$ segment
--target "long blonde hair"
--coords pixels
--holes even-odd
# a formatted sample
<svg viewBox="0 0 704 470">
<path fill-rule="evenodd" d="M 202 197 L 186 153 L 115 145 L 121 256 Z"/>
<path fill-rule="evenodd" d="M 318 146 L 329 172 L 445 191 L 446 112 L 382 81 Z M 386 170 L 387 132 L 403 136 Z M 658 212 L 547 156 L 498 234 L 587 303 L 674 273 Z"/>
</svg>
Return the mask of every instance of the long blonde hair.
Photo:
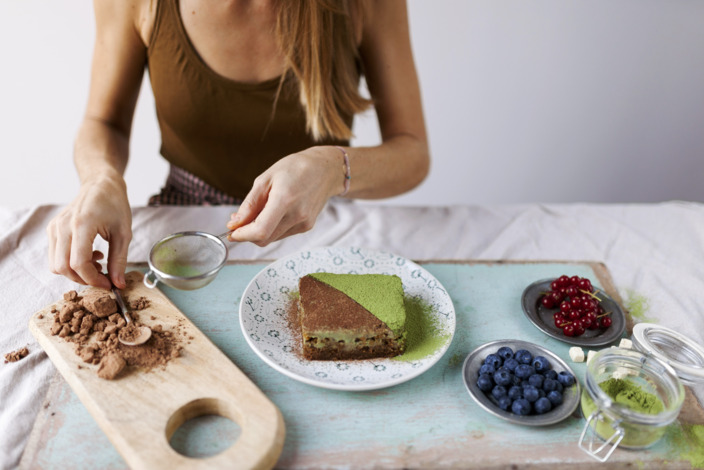
<svg viewBox="0 0 704 470">
<path fill-rule="evenodd" d="M 363 19 L 363 4 L 354 0 L 278 0 L 277 5 L 276 35 L 286 59 L 284 78 L 289 72 L 294 75 L 298 83 L 300 100 L 306 112 L 306 128 L 316 141 L 328 138 L 346 140 L 352 136 L 352 132 L 342 116 L 351 116 L 368 108 L 372 102 L 359 93 L 358 49 L 355 31 Z"/>
</svg>

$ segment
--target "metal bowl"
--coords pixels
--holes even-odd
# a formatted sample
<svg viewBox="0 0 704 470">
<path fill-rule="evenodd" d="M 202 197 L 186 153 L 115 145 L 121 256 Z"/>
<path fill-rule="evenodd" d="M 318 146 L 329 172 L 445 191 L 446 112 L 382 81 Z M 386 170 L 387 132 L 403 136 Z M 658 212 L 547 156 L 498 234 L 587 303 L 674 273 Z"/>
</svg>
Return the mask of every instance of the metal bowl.
<svg viewBox="0 0 704 470">
<path fill-rule="evenodd" d="M 535 282 L 526 287 L 522 295 L 521 302 L 524 313 L 535 326 L 546 334 L 565 343 L 585 347 L 593 347 L 604 346 L 619 340 L 622 336 L 626 327 L 626 320 L 624 312 L 616 302 L 603 291 L 598 293 L 601 306 L 606 310 L 611 312 L 612 325 L 606 329 L 588 330 L 581 336 L 568 337 L 558 328 L 554 324 L 553 315 L 559 308 L 548 309 L 542 306 L 540 301 L 543 293 L 550 290 L 550 283 L 555 279 L 543 279 Z"/>
<path fill-rule="evenodd" d="M 228 248 L 221 238 L 208 233 L 196 231 L 185 231 L 169 235 L 153 245 L 148 258 L 149 271 L 144 277 L 144 284 L 150 288 L 154 288 L 160 282 L 178 290 L 193 290 L 201 288 L 210 283 L 224 265 L 228 256 Z"/>
<path fill-rule="evenodd" d="M 576 409 L 579 404 L 581 389 L 578 379 L 569 365 L 552 352 L 538 345 L 526 341 L 506 339 L 490 342 L 478 347 L 466 357 L 462 370 L 464 383 L 471 397 L 484 409 L 495 416 L 513 423 L 530 426 L 544 426 L 554 424 L 562 421 L 571 415 Z M 566 371 L 575 376 L 575 385 L 564 390 L 562 403 L 547 413 L 536 415 L 521 416 L 501 409 L 492 398 L 479 389 L 476 383 L 479 370 L 484 360 L 489 354 L 494 353 L 502 346 L 509 346 L 515 351 L 522 349 L 529 351 L 534 356 L 541 355 L 547 358 L 556 372 Z"/>
</svg>

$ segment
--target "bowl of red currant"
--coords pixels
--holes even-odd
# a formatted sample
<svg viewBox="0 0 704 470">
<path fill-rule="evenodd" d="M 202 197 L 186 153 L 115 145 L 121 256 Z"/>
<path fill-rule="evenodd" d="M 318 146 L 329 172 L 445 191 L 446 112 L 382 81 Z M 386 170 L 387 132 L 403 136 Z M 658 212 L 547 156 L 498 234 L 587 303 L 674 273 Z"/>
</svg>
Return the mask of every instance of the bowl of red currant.
<svg viewBox="0 0 704 470">
<path fill-rule="evenodd" d="M 594 285 L 587 277 L 561 275 L 557 278 L 539 280 L 529 285 L 524 291 L 522 297 L 522 307 L 529 320 L 539 329 L 549 336 L 570 344 L 582 346 L 604 346 L 621 338 L 626 326 L 625 316 L 620 306 L 601 289 Z"/>
</svg>

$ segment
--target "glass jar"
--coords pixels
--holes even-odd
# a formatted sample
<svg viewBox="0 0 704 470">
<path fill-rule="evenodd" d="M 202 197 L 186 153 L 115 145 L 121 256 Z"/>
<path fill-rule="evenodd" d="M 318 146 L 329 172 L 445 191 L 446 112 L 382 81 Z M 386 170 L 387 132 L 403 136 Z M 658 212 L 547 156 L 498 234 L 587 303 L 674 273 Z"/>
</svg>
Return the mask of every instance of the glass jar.
<svg viewBox="0 0 704 470">
<path fill-rule="evenodd" d="M 639 351 L 619 348 L 610 348 L 599 351 L 588 364 L 581 400 L 582 411 L 587 420 L 579 442 L 579 447 L 598 460 L 604 463 L 618 446 L 629 449 L 641 449 L 651 446 L 663 436 L 667 426 L 677 418 L 684 401 L 685 393 L 684 388 L 674 369 L 657 358 Z M 600 385 L 610 379 L 621 380 L 632 388 L 631 393 L 626 395 L 621 394 L 618 398 L 610 396 Z M 620 398 L 627 396 L 629 400 Z M 597 447 L 599 441 L 604 441 Z"/>
</svg>

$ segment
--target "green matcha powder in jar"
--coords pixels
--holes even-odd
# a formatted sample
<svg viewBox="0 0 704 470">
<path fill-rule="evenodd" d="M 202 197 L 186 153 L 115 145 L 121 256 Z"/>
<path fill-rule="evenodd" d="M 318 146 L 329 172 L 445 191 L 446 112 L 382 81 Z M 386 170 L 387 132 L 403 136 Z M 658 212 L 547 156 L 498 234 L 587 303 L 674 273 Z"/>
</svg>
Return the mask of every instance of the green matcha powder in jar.
<svg viewBox="0 0 704 470">
<path fill-rule="evenodd" d="M 634 349 L 609 348 L 598 352 L 588 364 L 581 400 L 581 409 L 587 421 L 579 441 L 580 448 L 599 461 L 604 462 L 618 446 L 627 449 L 643 449 L 655 444 L 664 434 L 667 428 L 678 416 L 685 398 L 685 385 L 689 386 L 704 383 L 704 349 L 698 343 L 674 330 L 652 323 L 639 323 L 634 326 L 632 340 Z"/>
<path fill-rule="evenodd" d="M 673 369 L 659 360 L 637 351 L 618 348 L 609 348 L 601 351 L 595 355 L 588 365 L 581 401 L 581 409 L 587 421 L 579 443 L 580 447 L 598 460 L 605 462 L 617 446 L 628 449 L 640 449 L 650 447 L 663 436 L 667 426 L 676 419 L 684 402 L 685 392 L 682 384 Z M 604 443 L 595 449 L 596 437 Z"/>
</svg>

